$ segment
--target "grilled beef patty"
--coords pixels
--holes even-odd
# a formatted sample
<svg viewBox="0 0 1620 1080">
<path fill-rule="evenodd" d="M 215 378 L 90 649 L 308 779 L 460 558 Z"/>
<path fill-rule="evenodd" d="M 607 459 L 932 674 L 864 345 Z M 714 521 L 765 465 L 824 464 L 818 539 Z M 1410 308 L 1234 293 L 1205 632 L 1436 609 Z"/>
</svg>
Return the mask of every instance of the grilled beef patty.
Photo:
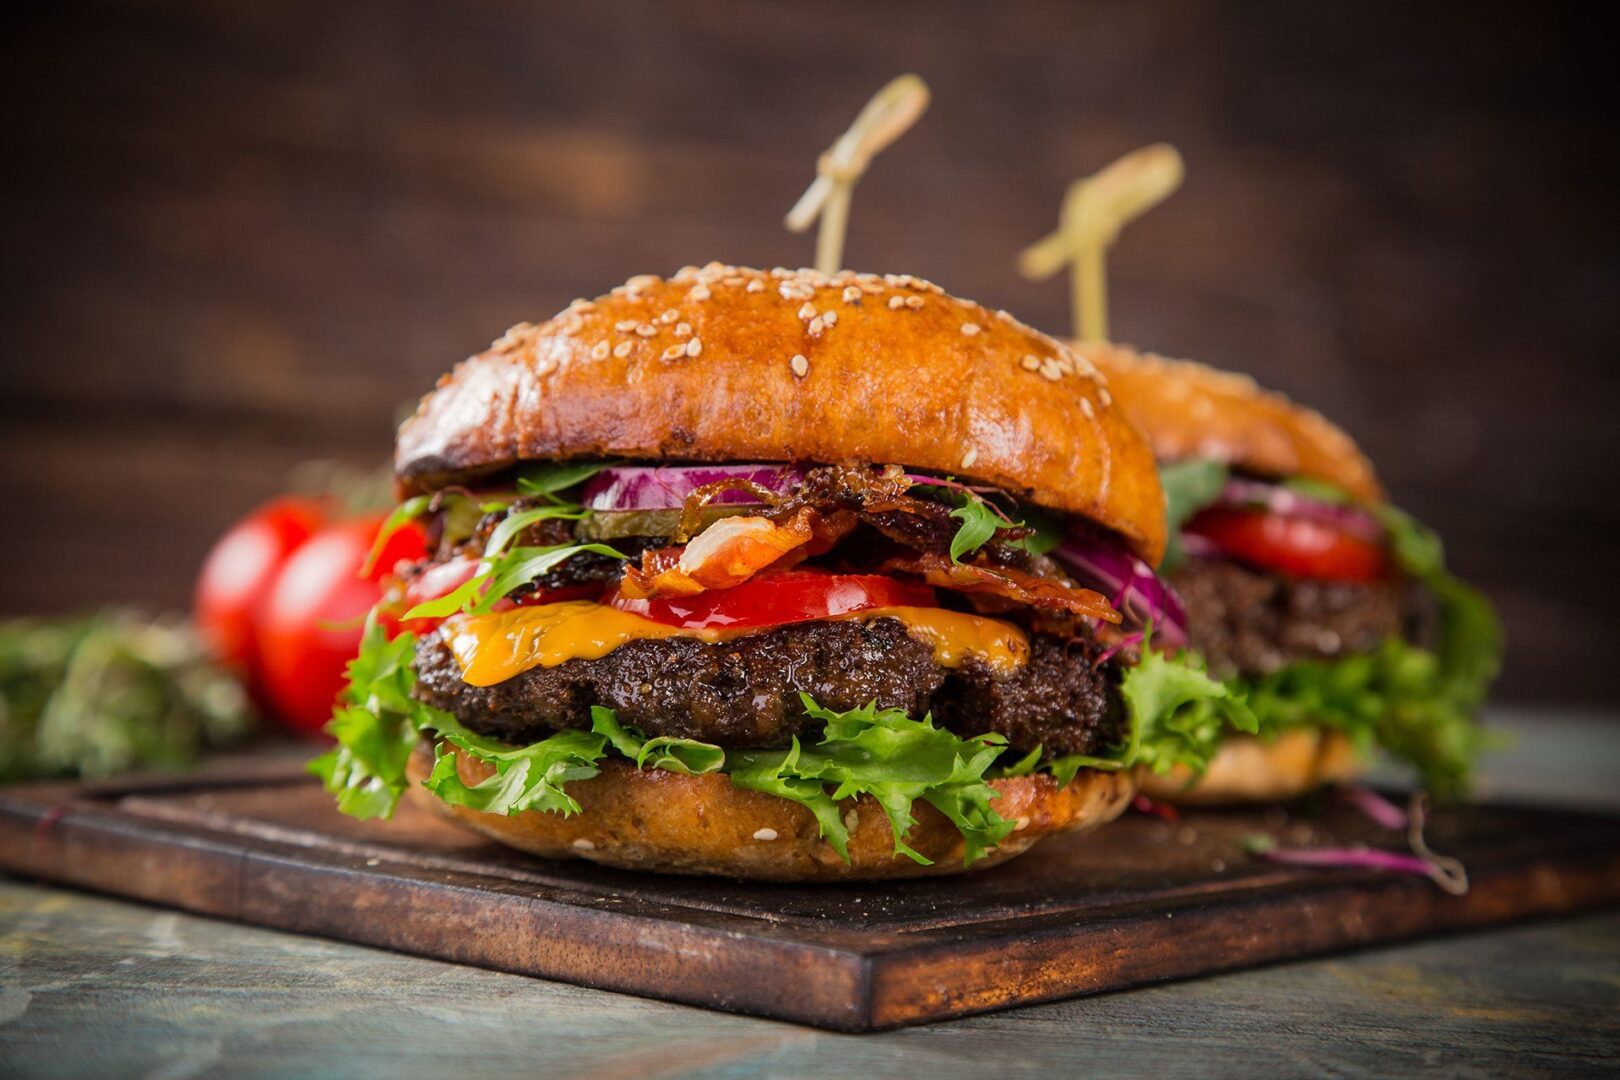
<svg viewBox="0 0 1620 1080">
<path fill-rule="evenodd" d="M 1268 673 L 1297 660 L 1322 659 L 1373 651 L 1387 638 L 1403 632 L 1404 590 L 1398 583 L 1359 584 L 1291 579 L 1250 569 L 1228 560 L 1190 558 L 1168 579 L 1185 602 L 1190 645 L 1207 659 L 1211 672 L 1219 677 Z"/>
<path fill-rule="evenodd" d="M 804 713 L 798 694 L 807 693 L 823 707 L 844 712 L 873 702 L 918 718 L 931 710 L 936 723 L 964 736 L 997 731 L 1020 751 L 1043 745 L 1048 752 L 1100 754 L 1121 739 L 1123 714 L 1107 675 L 1092 665 L 1097 647 L 1090 642 L 1033 634 L 1029 662 L 1001 678 L 981 663 L 948 669 L 937 663 L 931 647 L 912 638 L 897 619 L 798 623 L 716 644 L 683 638 L 633 641 L 596 660 L 573 660 L 551 668 L 535 668 L 489 688 L 469 686 L 439 633 L 425 637 L 417 647 L 418 698 L 453 714 L 473 731 L 516 744 L 535 742 L 557 730 L 590 728 L 590 706 L 603 705 L 648 735 L 692 738 L 731 747 L 766 748 L 785 746 L 793 736 L 813 739 L 822 725 Z"/>
</svg>

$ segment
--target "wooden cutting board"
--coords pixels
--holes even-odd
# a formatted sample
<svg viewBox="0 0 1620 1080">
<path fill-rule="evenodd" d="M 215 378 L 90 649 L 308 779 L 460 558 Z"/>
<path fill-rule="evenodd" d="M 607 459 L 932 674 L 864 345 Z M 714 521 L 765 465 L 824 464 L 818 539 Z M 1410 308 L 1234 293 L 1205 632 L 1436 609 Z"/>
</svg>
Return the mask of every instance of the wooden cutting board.
<svg viewBox="0 0 1620 1080">
<path fill-rule="evenodd" d="M 1177 824 L 1134 813 L 1090 836 L 1050 840 L 1005 866 L 962 877 L 882 884 L 795 887 L 635 874 L 574 862 L 546 862 L 500 848 L 405 806 L 392 822 L 359 823 L 336 814 L 325 794 L 286 758 L 217 768 L 174 780 L 0 788 L 0 868 L 245 923 L 331 937 L 469 964 L 849 1031 L 898 1026 L 1406 937 L 1570 911 L 1620 900 L 1620 819 L 1477 805 L 1435 815 L 1428 833 L 1436 849 L 1462 857 L 1473 879 L 1467 896 L 1449 896 L 1424 879 L 1365 871 L 1316 871 L 1272 865 L 1244 854 L 1243 838 L 1264 831 L 1292 844 L 1399 844 L 1352 809 L 1324 800 L 1315 810 L 1263 808 L 1186 813 Z"/>
</svg>

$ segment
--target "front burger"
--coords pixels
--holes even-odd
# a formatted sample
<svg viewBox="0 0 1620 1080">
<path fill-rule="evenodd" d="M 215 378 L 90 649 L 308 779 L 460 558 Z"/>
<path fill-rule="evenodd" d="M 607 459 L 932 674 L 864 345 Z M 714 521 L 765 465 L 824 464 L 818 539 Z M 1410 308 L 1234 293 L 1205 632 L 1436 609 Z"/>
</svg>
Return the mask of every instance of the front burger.
<svg viewBox="0 0 1620 1080">
<path fill-rule="evenodd" d="M 1437 537 L 1387 502 L 1370 463 L 1346 433 L 1317 413 L 1236 374 L 1105 345 L 1086 344 L 1079 351 L 1105 374 L 1111 392 L 1144 433 L 1158 458 L 1168 501 L 1170 538 L 1161 570 L 1184 603 L 1185 647 L 1250 707 L 1256 730 L 1231 732 L 1204 772 L 1180 769 L 1144 777 L 1144 792 L 1154 798 L 1204 804 L 1293 798 L 1321 784 L 1350 779 L 1374 749 L 1412 766 L 1429 791 L 1448 797 L 1463 791 L 1482 740 L 1475 715 L 1498 668 L 1501 636 L 1488 601 L 1446 571 Z"/>
<path fill-rule="evenodd" d="M 395 466 L 402 501 L 388 527 L 423 529 L 430 558 L 393 567 L 394 587 L 373 615 L 330 729 L 339 746 L 312 766 L 348 814 L 389 816 L 401 795 L 490 838 L 547 858 L 578 857 L 627 868 L 784 880 L 897 877 L 993 865 L 1052 833 L 1092 828 L 1118 815 L 1135 793 L 1137 766 L 1201 768 L 1224 730 L 1221 685 L 1161 657 L 1138 665 L 1142 635 L 1173 600 L 1151 571 L 1165 544 L 1163 500 L 1151 451 L 1109 402 L 1096 373 L 1063 344 L 914 277 L 709 266 L 630 282 L 538 325 L 522 324 L 445 377 L 400 429 Z M 1207 705 L 1209 723 L 1177 723 L 1192 699 Z"/>
</svg>

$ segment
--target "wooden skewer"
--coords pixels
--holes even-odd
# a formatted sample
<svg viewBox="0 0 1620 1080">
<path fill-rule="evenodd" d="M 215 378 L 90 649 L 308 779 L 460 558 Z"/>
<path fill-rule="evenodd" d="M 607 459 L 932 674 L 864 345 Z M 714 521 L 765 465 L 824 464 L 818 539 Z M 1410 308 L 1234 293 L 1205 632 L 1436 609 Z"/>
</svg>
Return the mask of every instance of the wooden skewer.
<svg viewBox="0 0 1620 1080">
<path fill-rule="evenodd" d="M 1032 280 L 1044 279 L 1067 265 L 1071 268 L 1072 310 L 1075 335 L 1082 341 L 1108 341 L 1106 274 L 1106 251 L 1124 226 L 1173 193 L 1183 180 L 1184 168 L 1180 154 L 1169 144 L 1156 144 L 1128 154 L 1098 172 L 1071 184 L 1063 199 L 1058 230 L 1025 249 L 1019 257 L 1019 273 Z"/>
<path fill-rule="evenodd" d="M 803 232 L 820 217 L 815 265 L 822 273 L 833 274 L 840 268 L 853 188 L 875 156 L 911 127 L 928 107 L 930 95 L 926 84 L 917 75 L 907 74 L 894 79 L 876 94 L 862 110 L 850 128 L 817 160 L 817 177 L 785 217 L 786 228 L 794 232 Z"/>
</svg>

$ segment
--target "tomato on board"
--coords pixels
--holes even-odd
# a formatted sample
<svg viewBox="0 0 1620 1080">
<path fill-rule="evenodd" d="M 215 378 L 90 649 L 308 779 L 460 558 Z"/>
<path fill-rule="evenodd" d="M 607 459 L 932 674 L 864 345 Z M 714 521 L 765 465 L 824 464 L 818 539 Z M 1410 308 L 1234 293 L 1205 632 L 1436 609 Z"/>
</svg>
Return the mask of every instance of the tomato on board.
<svg viewBox="0 0 1620 1080">
<path fill-rule="evenodd" d="M 804 569 L 761 574 L 738 586 L 679 598 L 631 599 L 614 592 L 606 601 L 610 606 L 669 625 L 691 628 L 760 627 L 830 618 L 883 607 L 904 606 L 938 606 L 932 588 L 880 575 L 826 573 Z"/>
<path fill-rule="evenodd" d="M 1383 546 L 1320 521 L 1257 510 L 1218 507 L 1203 510 L 1186 523 L 1183 531 L 1207 540 L 1227 556 L 1260 568 L 1302 578 L 1362 583 L 1380 580 L 1389 575 L 1390 560 Z"/>
<path fill-rule="evenodd" d="M 257 650 L 253 628 L 254 610 L 288 557 L 330 518 L 330 502 L 316 498 L 288 496 L 266 503 L 235 524 L 214 544 L 204 561 L 194 592 L 194 622 L 215 659 L 251 678 L 257 666 Z"/>
<path fill-rule="evenodd" d="M 385 544 L 381 556 L 368 574 L 359 573 L 384 518 L 379 514 L 331 523 L 315 533 L 287 559 L 256 612 L 254 626 L 258 638 L 260 690 L 276 714 L 292 728 L 317 733 L 331 716 L 333 704 L 345 681 L 345 666 L 358 652 L 364 617 L 383 595 L 381 582 L 401 560 L 412 561 L 425 557 L 425 535 L 414 522 L 395 532 Z"/>
</svg>

